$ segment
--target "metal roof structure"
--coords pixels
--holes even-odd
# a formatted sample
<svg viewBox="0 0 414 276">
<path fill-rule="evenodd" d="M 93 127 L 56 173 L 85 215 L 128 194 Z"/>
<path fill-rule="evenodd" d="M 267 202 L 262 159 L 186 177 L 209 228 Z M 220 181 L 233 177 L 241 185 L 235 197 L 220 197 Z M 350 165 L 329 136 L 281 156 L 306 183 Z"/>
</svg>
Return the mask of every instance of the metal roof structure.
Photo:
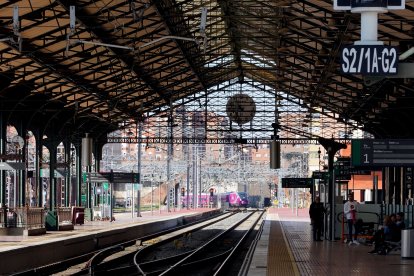
<svg viewBox="0 0 414 276">
<path fill-rule="evenodd" d="M 161 0 L 157 1 L 111 0 L 96 1 L 44 0 L 24 1 L 0 1 L 0 88 L 1 108 L 10 123 L 24 118 L 29 127 L 46 125 L 63 135 L 88 132 L 99 134 L 107 134 L 126 122 L 137 121 L 166 112 L 171 108 L 170 119 L 186 104 L 200 105 L 201 114 L 207 114 L 217 98 L 226 99 L 230 94 L 254 88 L 262 94 L 256 104 L 273 108 L 257 125 L 233 126 L 238 131 L 272 131 L 271 122 L 277 120 L 278 113 L 288 112 L 290 108 L 282 109 L 284 104 L 294 103 L 303 114 L 300 120 L 296 117 L 279 118 L 280 127 L 300 137 L 313 137 L 309 118 L 317 113 L 330 119 L 330 128 L 341 122 L 349 124 L 351 128 L 360 128 L 378 137 L 408 138 L 414 135 L 412 85 L 410 79 L 390 78 L 370 80 L 358 75 L 346 75 L 339 73 L 340 48 L 359 39 L 360 33 L 360 15 L 346 11 L 334 11 L 332 1 L 260 0 Z M 394 10 L 379 15 L 379 38 L 385 45 L 398 46 L 399 55 L 412 47 L 414 31 L 414 2 L 407 1 L 405 10 Z M 202 7 L 208 9 L 204 27 L 202 16 Z M 286 126 L 292 120 L 300 124 Z M 327 132 L 324 136 L 331 137 L 333 133 Z M 409 57 L 404 61 L 409 62 L 413 59 Z"/>
</svg>

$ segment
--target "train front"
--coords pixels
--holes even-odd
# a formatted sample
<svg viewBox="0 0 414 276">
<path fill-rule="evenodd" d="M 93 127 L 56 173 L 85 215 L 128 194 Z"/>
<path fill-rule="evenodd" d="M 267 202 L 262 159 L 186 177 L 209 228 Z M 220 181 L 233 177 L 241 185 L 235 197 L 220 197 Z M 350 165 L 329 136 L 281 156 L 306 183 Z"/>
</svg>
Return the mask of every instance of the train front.
<svg viewBox="0 0 414 276">
<path fill-rule="evenodd" d="M 240 192 L 238 193 L 239 195 L 239 206 L 246 207 L 248 206 L 248 196 L 246 192 Z"/>
</svg>

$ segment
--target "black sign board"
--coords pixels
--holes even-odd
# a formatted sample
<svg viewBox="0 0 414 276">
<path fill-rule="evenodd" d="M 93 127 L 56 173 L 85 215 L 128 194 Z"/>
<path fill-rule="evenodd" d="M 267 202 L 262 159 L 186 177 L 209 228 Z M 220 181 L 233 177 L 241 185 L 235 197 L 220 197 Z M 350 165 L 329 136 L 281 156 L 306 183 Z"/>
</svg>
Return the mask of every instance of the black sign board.
<svg viewBox="0 0 414 276">
<path fill-rule="evenodd" d="M 371 173 L 371 171 L 370 170 L 366 170 L 353 168 L 351 167 L 349 171 L 350 174 L 353 175 L 370 175 Z"/>
<path fill-rule="evenodd" d="M 397 48 L 395 47 L 379 45 L 351 45 L 343 47 L 341 54 L 341 72 L 345 74 L 379 75 L 377 76 L 390 75 L 394 75 L 398 73 L 398 61 Z"/>
<path fill-rule="evenodd" d="M 312 179 L 325 179 L 329 178 L 329 173 L 325 171 L 313 171 L 312 174 Z"/>
<path fill-rule="evenodd" d="M 342 158 L 338 158 L 336 162 L 334 163 L 335 179 L 336 180 L 349 180 L 351 179 L 351 175 L 350 170 L 351 162 L 350 157 L 340 157 Z"/>
<path fill-rule="evenodd" d="M 414 166 L 414 140 L 403 140 L 369 139 L 356 139 L 352 141 L 352 166 L 371 167 L 401 166 Z"/>
<path fill-rule="evenodd" d="M 111 172 L 87 172 L 83 174 L 83 181 L 86 182 L 101 183 L 105 182 L 116 183 L 138 183 L 140 182 L 140 178 L 138 173 L 131 173 Z"/>
<path fill-rule="evenodd" d="M 94 172 L 87 172 L 83 174 L 83 178 L 84 182 L 102 183 L 105 182 L 111 182 L 111 173 L 109 172 L 100 172 L 102 173 Z"/>
<path fill-rule="evenodd" d="M 337 10 L 348 10 L 352 8 L 371 7 L 385 8 L 390 10 L 393 9 L 404 9 L 405 7 L 405 1 L 403 0 L 334 0 L 334 9 Z"/>
<path fill-rule="evenodd" d="M 309 188 L 311 187 L 313 183 L 313 179 L 311 178 L 282 178 L 282 188 Z"/>
<path fill-rule="evenodd" d="M 115 172 L 113 173 L 112 174 L 112 183 L 139 183 L 139 174 L 137 173 L 121 173 Z"/>
</svg>

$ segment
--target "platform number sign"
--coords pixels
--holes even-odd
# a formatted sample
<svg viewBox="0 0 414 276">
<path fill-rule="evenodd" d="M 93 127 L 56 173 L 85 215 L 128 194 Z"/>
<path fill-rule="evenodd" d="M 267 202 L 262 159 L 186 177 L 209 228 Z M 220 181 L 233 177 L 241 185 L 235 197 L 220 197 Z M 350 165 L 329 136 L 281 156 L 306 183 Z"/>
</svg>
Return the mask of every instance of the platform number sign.
<svg viewBox="0 0 414 276">
<path fill-rule="evenodd" d="M 398 56 L 396 47 L 377 45 L 352 45 L 343 47 L 341 54 L 341 72 L 345 74 L 379 75 L 394 75 L 398 73 Z"/>
<path fill-rule="evenodd" d="M 414 140 L 410 139 L 403 139 L 399 140 L 393 139 L 354 139 L 352 142 L 352 165 L 358 167 L 369 166 L 367 167 L 378 166 L 382 167 L 393 166 L 407 166 L 411 167 L 414 166 Z"/>
</svg>

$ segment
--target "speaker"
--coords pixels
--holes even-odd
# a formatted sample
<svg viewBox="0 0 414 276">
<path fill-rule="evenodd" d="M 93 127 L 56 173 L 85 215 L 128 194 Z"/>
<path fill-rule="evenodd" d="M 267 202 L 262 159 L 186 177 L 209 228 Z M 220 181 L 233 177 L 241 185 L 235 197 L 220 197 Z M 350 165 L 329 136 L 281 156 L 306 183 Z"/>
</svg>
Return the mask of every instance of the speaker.
<svg viewBox="0 0 414 276">
<path fill-rule="evenodd" d="M 86 138 L 82 138 L 82 165 L 85 166 L 91 166 L 92 164 L 92 138 L 88 137 L 84 137 Z"/>
<path fill-rule="evenodd" d="M 278 141 L 272 141 L 270 144 L 270 168 L 273 169 L 279 169 L 280 167 L 280 142 Z"/>
</svg>

